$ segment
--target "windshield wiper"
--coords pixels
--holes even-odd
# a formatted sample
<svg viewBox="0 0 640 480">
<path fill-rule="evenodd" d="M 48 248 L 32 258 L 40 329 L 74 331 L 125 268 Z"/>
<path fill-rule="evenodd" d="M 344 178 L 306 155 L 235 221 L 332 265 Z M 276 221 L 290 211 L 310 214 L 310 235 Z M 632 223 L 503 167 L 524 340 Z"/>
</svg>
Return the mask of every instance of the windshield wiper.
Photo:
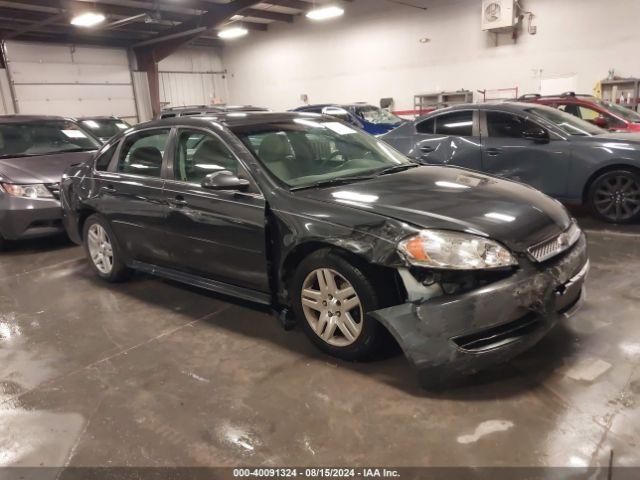
<svg viewBox="0 0 640 480">
<path fill-rule="evenodd" d="M 375 176 L 380 176 L 395 173 L 401 172 L 412 168 L 418 167 L 419 165 L 411 163 L 409 164 L 397 165 L 390 167 L 384 169 L 377 172 Z"/>
<path fill-rule="evenodd" d="M 334 186 L 349 184 L 360 181 L 364 181 L 374 179 L 374 176 L 353 176 L 349 177 L 344 177 L 327 180 L 316 182 L 312 184 L 291 188 L 291 191 L 297 191 L 309 189 L 313 189 Z"/>
</svg>

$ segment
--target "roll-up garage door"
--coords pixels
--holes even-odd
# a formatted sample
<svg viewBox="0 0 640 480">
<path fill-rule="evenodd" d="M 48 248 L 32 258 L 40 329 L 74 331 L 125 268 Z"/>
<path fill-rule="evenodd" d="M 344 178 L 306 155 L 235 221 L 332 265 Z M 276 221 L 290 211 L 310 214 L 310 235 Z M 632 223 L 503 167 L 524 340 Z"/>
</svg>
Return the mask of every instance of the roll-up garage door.
<svg viewBox="0 0 640 480">
<path fill-rule="evenodd" d="M 22 42 L 6 42 L 6 48 L 8 72 L 11 81 L 18 113 L 23 114 L 74 116 L 112 115 L 121 117 L 133 122 L 137 120 L 136 106 L 129 63 L 126 50 L 121 49 L 65 45 L 56 45 Z"/>
</svg>

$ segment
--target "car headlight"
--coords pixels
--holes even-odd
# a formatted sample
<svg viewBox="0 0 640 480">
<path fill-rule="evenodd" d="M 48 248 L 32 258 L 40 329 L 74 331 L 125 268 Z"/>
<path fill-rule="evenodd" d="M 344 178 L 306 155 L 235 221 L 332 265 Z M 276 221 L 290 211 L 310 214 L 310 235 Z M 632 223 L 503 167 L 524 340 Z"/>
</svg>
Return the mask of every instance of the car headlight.
<svg viewBox="0 0 640 480">
<path fill-rule="evenodd" d="M 45 198 L 53 198 L 52 193 L 48 190 L 44 184 L 21 185 L 9 184 L 0 184 L 5 192 L 12 196 L 32 199 Z"/>
<path fill-rule="evenodd" d="M 398 249 L 412 265 L 438 269 L 463 270 L 488 269 L 502 268 L 517 265 L 517 260 L 507 249 L 495 241 L 475 235 L 465 233 L 435 230 L 425 230 L 420 233 L 399 243 Z"/>
</svg>

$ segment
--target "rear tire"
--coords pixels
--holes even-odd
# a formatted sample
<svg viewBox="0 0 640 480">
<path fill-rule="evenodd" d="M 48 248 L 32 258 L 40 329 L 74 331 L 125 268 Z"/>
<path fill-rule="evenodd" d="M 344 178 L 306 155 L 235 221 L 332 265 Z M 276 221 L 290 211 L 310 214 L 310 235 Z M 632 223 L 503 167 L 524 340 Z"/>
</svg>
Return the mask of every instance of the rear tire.
<svg viewBox="0 0 640 480">
<path fill-rule="evenodd" d="M 124 263 L 120 247 L 114 234 L 107 220 L 98 214 L 94 214 L 87 218 L 83 227 L 83 242 L 85 251 L 91 267 L 96 274 L 102 279 L 108 282 L 114 283 L 123 281 L 129 278 L 132 272 Z"/>
<path fill-rule="evenodd" d="M 6 242 L 2 236 L 0 234 L 0 252 L 4 251 L 6 247 Z"/>
<path fill-rule="evenodd" d="M 367 317 L 366 313 L 382 308 L 381 296 L 375 287 L 373 280 L 362 267 L 355 265 L 329 249 L 323 249 L 312 254 L 302 261 L 297 269 L 292 282 L 292 305 L 297 318 L 310 340 L 321 350 L 335 357 L 350 361 L 366 360 L 378 351 L 385 337 L 384 328 L 376 321 Z"/>
<path fill-rule="evenodd" d="M 640 219 L 640 174 L 632 169 L 618 169 L 603 173 L 595 179 L 589 189 L 587 200 L 592 213 L 598 218 L 608 223 L 627 224 Z"/>
</svg>

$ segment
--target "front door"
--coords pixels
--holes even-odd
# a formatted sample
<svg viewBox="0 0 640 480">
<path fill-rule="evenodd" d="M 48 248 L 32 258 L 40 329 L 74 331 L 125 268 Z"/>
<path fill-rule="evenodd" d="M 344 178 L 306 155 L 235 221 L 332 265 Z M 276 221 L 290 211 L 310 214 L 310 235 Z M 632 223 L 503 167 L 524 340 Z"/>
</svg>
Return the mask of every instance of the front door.
<svg viewBox="0 0 640 480">
<path fill-rule="evenodd" d="M 477 110 L 462 110 L 447 113 L 429 118 L 417 124 L 414 145 L 408 156 L 422 163 L 453 165 L 477 170 L 481 170 L 481 161 L 482 157 L 479 130 L 477 124 Z"/>
<path fill-rule="evenodd" d="M 163 192 L 163 166 L 171 130 L 167 128 L 137 131 L 125 137 L 116 157 L 111 160 L 109 170 L 96 172 L 95 177 L 102 213 L 106 216 L 116 235 L 118 241 L 129 259 L 162 265 L 167 263 L 169 256 L 164 239 L 163 231 L 167 215 L 167 209 Z"/>
<path fill-rule="evenodd" d="M 208 130 L 182 128 L 177 131 L 172 157 L 171 179 L 166 182 L 165 193 L 169 208 L 167 223 L 168 240 L 173 256 L 174 268 L 190 273 L 241 287 L 268 292 L 269 288 L 266 255 L 265 200 L 250 176 L 221 138 Z M 217 191 L 204 189 L 201 184 L 206 175 L 225 169 L 251 182 L 251 186 L 246 191 Z"/>
<path fill-rule="evenodd" d="M 566 195 L 570 161 L 570 149 L 567 141 L 556 137 L 540 124 L 523 116 L 508 112 L 486 111 L 483 116 L 482 125 L 482 157 L 483 171 L 530 185 L 551 196 L 562 197 Z M 527 137 L 528 131 L 546 131 L 549 138 L 534 140 Z"/>
</svg>

